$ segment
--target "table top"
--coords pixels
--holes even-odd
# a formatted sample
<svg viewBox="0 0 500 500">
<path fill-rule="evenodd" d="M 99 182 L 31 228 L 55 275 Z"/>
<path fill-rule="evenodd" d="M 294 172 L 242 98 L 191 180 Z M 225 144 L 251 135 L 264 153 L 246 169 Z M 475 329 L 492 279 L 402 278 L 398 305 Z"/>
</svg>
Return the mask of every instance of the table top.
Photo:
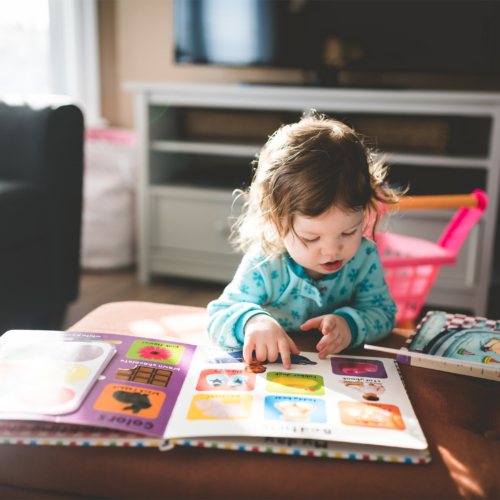
<svg viewBox="0 0 500 500">
<path fill-rule="evenodd" d="M 399 464 L 328 459 L 177 446 L 166 453 L 154 449 L 124 448 L 0 445 L 0 498 L 67 498 L 68 494 L 86 497 L 127 498 L 257 498 L 262 499 L 292 498 L 498 498 L 500 494 L 500 441 L 484 437 L 487 431 L 500 432 L 500 383 L 415 367 L 402 365 L 401 370 L 411 401 L 428 442 L 432 460 L 428 465 Z M 206 332 L 207 315 L 205 309 L 143 302 L 121 302 L 107 304 L 96 309 L 72 327 L 71 331 L 125 334 L 197 344 L 210 344 Z M 321 334 L 302 332 L 291 334 L 300 350 L 313 352 Z M 400 348 L 410 333 L 406 330 L 396 330 L 380 344 L 389 347 Z M 354 355 L 366 355 L 362 348 L 348 351 Z"/>
</svg>

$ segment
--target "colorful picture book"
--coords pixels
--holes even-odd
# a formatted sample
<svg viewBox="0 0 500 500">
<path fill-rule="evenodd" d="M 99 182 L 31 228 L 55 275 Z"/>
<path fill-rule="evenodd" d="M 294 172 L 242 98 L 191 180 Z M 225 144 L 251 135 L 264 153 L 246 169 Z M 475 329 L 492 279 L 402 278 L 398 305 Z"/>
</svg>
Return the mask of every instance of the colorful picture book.
<svg viewBox="0 0 500 500">
<path fill-rule="evenodd" d="M 281 362 L 245 364 L 241 351 L 213 346 L 196 346 L 182 343 L 110 334 L 67 332 L 18 331 L 6 332 L 0 339 L 0 419 L 110 428 L 120 431 L 169 441 L 174 444 L 332 457 L 422 463 L 430 462 L 426 441 L 409 400 L 395 362 L 389 359 L 348 356 L 333 356 L 321 361 L 315 352 L 292 357 L 292 370 L 284 370 Z"/>
<path fill-rule="evenodd" d="M 380 346 L 364 346 L 368 349 L 395 353 L 399 362 L 432 369 L 493 380 L 500 381 L 500 320 L 491 320 L 486 318 L 447 313 L 440 311 L 430 311 L 425 316 L 405 344 L 400 350 L 384 348 Z"/>
</svg>

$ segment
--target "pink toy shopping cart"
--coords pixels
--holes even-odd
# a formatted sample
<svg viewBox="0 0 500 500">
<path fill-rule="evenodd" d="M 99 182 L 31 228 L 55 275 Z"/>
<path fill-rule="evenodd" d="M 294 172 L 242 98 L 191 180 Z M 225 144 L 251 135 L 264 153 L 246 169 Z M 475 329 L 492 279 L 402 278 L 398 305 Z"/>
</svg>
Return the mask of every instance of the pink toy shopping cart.
<svg viewBox="0 0 500 500">
<path fill-rule="evenodd" d="M 445 229 L 437 243 L 387 232 L 379 232 L 376 239 L 384 270 L 384 275 L 391 294 L 398 307 L 397 322 L 398 326 L 412 328 L 420 312 L 428 293 L 433 285 L 441 266 L 455 264 L 458 253 L 470 230 L 481 217 L 487 206 L 488 200 L 486 193 L 481 190 L 475 190 L 471 195 L 454 195 L 402 197 L 398 205 L 385 207 L 389 210 L 442 209 L 459 208 Z"/>
</svg>

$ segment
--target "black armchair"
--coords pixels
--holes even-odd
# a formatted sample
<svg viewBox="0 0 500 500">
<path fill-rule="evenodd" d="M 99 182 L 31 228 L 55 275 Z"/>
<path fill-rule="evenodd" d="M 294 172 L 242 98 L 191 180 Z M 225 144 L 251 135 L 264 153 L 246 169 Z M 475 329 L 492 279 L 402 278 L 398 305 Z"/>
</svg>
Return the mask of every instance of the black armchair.
<svg viewBox="0 0 500 500">
<path fill-rule="evenodd" d="M 0 101 L 0 335 L 12 328 L 60 329 L 67 305 L 77 297 L 80 271 L 79 266 L 83 177 L 83 142 L 84 124 L 82 112 L 77 106 L 51 99 L 49 103 L 35 105 L 27 103 L 15 105 Z"/>
</svg>

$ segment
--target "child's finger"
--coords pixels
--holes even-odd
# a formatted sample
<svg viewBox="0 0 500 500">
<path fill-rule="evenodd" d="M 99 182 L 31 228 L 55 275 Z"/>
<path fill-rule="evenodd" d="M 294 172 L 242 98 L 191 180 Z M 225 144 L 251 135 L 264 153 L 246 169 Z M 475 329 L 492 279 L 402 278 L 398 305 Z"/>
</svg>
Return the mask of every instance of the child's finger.
<svg viewBox="0 0 500 500">
<path fill-rule="evenodd" d="M 337 344 L 333 345 L 329 345 L 324 348 L 318 355 L 319 358 L 322 359 L 326 358 L 328 354 L 335 354 L 341 350 L 341 349 L 337 348 L 340 346 Z"/>
<path fill-rule="evenodd" d="M 278 343 L 274 343 L 270 345 L 267 345 L 267 360 L 270 362 L 274 362 L 278 358 L 279 348 Z"/>
<path fill-rule="evenodd" d="M 332 353 L 332 348 L 336 343 L 336 341 L 335 341 L 325 344 L 321 345 L 321 346 L 322 347 L 318 348 L 319 352 L 318 357 L 321 359 L 325 358 L 327 355 Z"/>
<path fill-rule="evenodd" d="M 254 349 L 254 343 L 250 342 L 245 342 L 243 350 L 243 355 L 244 361 L 248 364 L 250 364 L 252 360 L 252 353 Z"/>
<path fill-rule="evenodd" d="M 322 360 L 325 357 L 329 354 L 334 354 L 341 351 L 342 349 L 341 345 L 342 343 L 342 339 L 339 335 L 336 339 L 323 346 L 321 350 L 318 355 Z"/>
<path fill-rule="evenodd" d="M 259 361 L 263 362 L 266 361 L 267 357 L 267 348 L 266 344 L 262 344 L 260 345 L 256 345 L 255 352 L 256 350 L 256 357 Z"/>
<path fill-rule="evenodd" d="M 299 355 L 300 353 L 300 351 L 296 346 L 295 342 L 287 335 L 286 334 L 286 338 L 289 348 L 290 352 L 295 355 Z"/>
<path fill-rule="evenodd" d="M 307 321 L 303 324 L 301 325 L 301 329 L 304 330 L 308 330 L 312 328 L 316 328 L 319 329 L 321 325 L 322 319 L 323 321 L 323 316 L 319 316 L 319 317 L 312 318 Z"/>
<path fill-rule="evenodd" d="M 335 354 L 343 350 L 342 343 L 341 339 L 337 339 L 339 340 L 329 346 L 330 352 L 330 354 Z"/>
<path fill-rule="evenodd" d="M 279 350 L 281 355 L 281 357 L 284 368 L 288 370 L 291 366 L 290 353 L 290 349 L 289 344 L 286 339 L 283 338 L 278 341 Z"/>
<path fill-rule="evenodd" d="M 329 351 L 328 346 L 326 347 L 320 351 L 318 355 L 319 359 L 323 359 L 327 357 L 326 356 L 332 352 Z"/>
<path fill-rule="evenodd" d="M 328 315 L 324 317 L 324 318 L 321 325 L 321 331 L 323 335 L 327 335 L 335 329 L 336 323 L 335 317 L 332 315 Z"/>
<path fill-rule="evenodd" d="M 329 345 L 337 339 L 339 338 L 339 334 L 337 330 L 333 330 L 333 331 L 323 337 L 317 345 L 317 350 L 320 351 Z"/>
</svg>

